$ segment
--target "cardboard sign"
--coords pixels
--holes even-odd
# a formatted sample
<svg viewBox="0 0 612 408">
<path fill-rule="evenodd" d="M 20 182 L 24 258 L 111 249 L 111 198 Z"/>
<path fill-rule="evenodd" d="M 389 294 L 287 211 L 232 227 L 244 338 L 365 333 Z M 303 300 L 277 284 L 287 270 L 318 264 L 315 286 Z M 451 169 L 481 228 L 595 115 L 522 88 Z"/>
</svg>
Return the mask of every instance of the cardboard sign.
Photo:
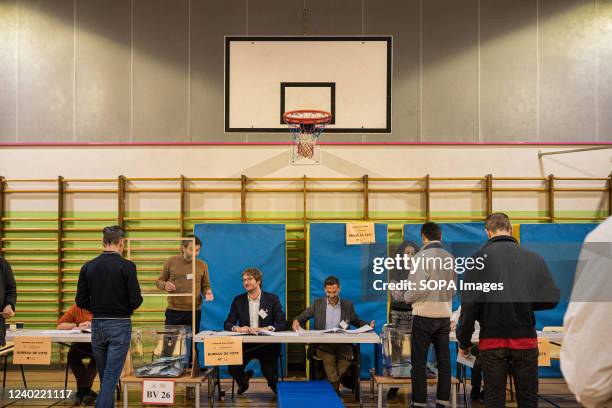
<svg viewBox="0 0 612 408">
<path fill-rule="evenodd" d="M 147 404 L 174 405 L 174 389 L 175 383 L 171 380 L 144 380 L 142 388 L 143 392 L 142 397 L 142 403 Z"/>
<path fill-rule="evenodd" d="M 364 244 L 375 243 L 375 232 L 374 223 L 346 223 L 346 244 L 349 245 Z"/>
<path fill-rule="evenodd" d="M 233 337 L 208 337 L 204 338 L 204 361 L 206 366 L 235 365 L 239 365 L 243 363 L 242 340 L 238 335 Z"/>
<path fill-rule="evenodd" d="M 538 359 L 538 366 L 544 366 L 546 367 L 551 366 L 550 353 L 550 341 L 546 338 L 538 338 L 538 352 L 539 350 Z"/>
<path fill-rule="evenodd" d="M 13 364 L 50 365 L 51 361 L 51 337 L 16 336 L 14 339 L 14 349 Z"/>
</svg>

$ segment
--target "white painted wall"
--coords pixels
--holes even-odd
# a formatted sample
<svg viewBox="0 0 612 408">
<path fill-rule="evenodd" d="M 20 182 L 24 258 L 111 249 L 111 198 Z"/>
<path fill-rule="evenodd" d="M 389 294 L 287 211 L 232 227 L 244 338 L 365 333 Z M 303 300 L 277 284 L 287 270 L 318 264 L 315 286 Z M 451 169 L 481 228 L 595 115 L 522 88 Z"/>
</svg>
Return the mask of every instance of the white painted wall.
<svg viewBox="0 0 612 408">
<path fill-rule="evenodd" d="M 127 177 L 175 177 L 182 174 L 188 177 L 238 177 L 242 174 L 250 177 L 358 177 L 367 174 L 371 177 L 420 177 L 424 175 L 458 177 L 462 176 L 481 177 L 489 173 L 495 176 L 544 176 L 551 174 L 562 177 L 608 177 L 612 169 L 612 149 L 550 156 L 538 160 L 538 150 L 547 151 L 571 149 L 567 147 L 433 146 L 322 146 L 322 164 L 317 166 L 289 166 L 289 146 L 202 146 L 162 147 L 12 147 L 0 149 L 0 175 L 8 179 L 22 178 L 53 178 L 61 175 L 67 178 L 113 178 L 121 174 Z M 545 194 L 496 193 L 494 204 L 495 210 L 521 210 L 532 211 L 545 209 Z M 607 208 L 606 193 L 562 193 L 555 202 L 557 210 L 590 210 Z M 482 208 L 483 200 L 476 194 L 450 194 L 438 193 L 432 201 L 432 211 L 476 211 Z M 343 211 L 360 210 L 360 195 L 349 196 L 311 194 L 309 198 L 309 210 Z M 302 203 L 300 195 L 250 195 L 249 210 L 301 210 Z M 370 210 L 406 211 L 418 209 L 421 205 L 418 196 L 380 194 L 371 197 Z M 218 194 L 208 198 L 194 197 L 191 201 L 191 209 L 226 210 L 239 208 L 239 198 L 230 194 Z M 153 194 L 145 197 L 132 198 L 129 204 L 132 209 L 165 210 L 177 210 L 177 199 L 171 195 L 162 196 Z M 75 209 L 113 210 L 114 197 L 95 196 L 71 201 Z M 48 207 L 43 196 L 35 199 L 7 200 L 9 208 L 43 209 Z M 451 186 L 476 186 L 474 182 L 455 182 Z M 503 185 L 523 186 L 538 185 L 522 182 Z M 435 186 L 444 187 L 452 184 L 437 182 Z M 352 183 L 335 183 L 334 186 L 350 186 Z M 287 187 L 291 183 L 275 183 L 280 187 Z M 577 185 L 576 182 L 564 182 L 563 186 Z M 603 181 L 588 186 L 606 186 Z M 169 184 L 159 183 L 160 188 Z M 231 186 L 220 182 L 219 186 Z"/>
</svg>

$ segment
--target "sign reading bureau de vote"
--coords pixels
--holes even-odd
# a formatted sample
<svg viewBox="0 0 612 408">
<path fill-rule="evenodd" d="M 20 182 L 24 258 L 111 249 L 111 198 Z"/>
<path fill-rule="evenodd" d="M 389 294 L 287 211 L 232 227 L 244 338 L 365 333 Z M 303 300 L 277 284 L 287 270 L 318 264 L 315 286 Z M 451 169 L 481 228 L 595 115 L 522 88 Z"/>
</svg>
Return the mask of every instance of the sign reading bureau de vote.
<svg viewBox="0 0 612 408">
<path fill-rule="evenodd" d="M 549 339 L 545 338 L 538 338 L 538 366 L 547 366 L 545 367 L 551 366 L 550 344 Z"/>
<path fill-rule="evenodd" d="M 243 363 L 242 344 L 242 339 L 239 337 L 210 337 L 204 338 L 204 360 L 206 366 L 235 365 L 239 365 Z"/>
<path fill-rule="evenodd" d="M 13 364 L 50 365 L 51 361 L 51 338 L 47 337 L 19 336 L 16 336 L 14 340 L 14 349 Z"/>
</svg>

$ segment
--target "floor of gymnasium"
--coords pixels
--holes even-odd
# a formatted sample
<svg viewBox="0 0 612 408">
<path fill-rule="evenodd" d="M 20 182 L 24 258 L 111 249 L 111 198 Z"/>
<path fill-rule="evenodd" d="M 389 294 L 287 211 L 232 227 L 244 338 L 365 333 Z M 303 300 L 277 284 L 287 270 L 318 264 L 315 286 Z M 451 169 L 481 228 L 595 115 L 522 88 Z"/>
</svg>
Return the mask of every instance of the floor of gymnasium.
<svg viewBox="0 0 612 408">
<path fill-rule="evenodd" d="M 230 395 L 231 383 L 227 380 L 222 380 L 222 388 L 227 391 L 226 396 L 222 401 L 215 401 L 215 407 L 249 407 L 260 408 L 276 406 L 276 400 L 263 379 L 253 379 L 248 391 L 241 396 L 237 396 L 232 400 Z M 539 407 L 580 407 L 562 379 L 540 379 L 540 394 L 544 399 L 539 400 Z M 6 386 L 2 394 L 2 407 L 65 407 L 74 405 L 73 400 L 17 400 L 9 398 L 9 391 L 23 388 L 19 371 L 8 370 Z M 28 389 L 46 389 L 59 390 L 63 389 L 64 375 L 64 370 L 26 370 L 26 380 L 28 384 Z M 408 388 L 402 388 L 397 399 L 390 401 L 383 399 L 385 407 L 407 407 L 409 402 Z M 194 400 L 185 400 L 185 389 L 181 387 L 176 387 L 175 407 L 194 407 Z M 362 384 L 363 402 L 363 407 L 376 407 L 376 399 L 370 396 L 370 382 L 365 380 Z M 141 391 L 132 385 L 129 394 L 129 407 L 141 407 Z M 343 401 L 346 407 L 360 407 L 359 403 L 355 401 L 349 390 L 343 389 Z M 206 382 L 204 382 L 201 392 L 201 407 L 208 407 L 209 403 L 206 393 Z M 429 403 L 433 408 L 435 397 L 435 388 L 429 387 Z M 464 407 L 463 394 L 457 394 L 458 407 Z M 75 389 L 74 379 L 69 376 L 68 389 Z M 506 407 L 516 407 L 517 403 L 508 400 Z M 477 402 L 470 405 L 474 407 L 485 407 Z M 93 388 L 96 390 L 100 387 L 96 380 Z M 122 408 L 123 400 L 115 405 Z"/>
</svg>

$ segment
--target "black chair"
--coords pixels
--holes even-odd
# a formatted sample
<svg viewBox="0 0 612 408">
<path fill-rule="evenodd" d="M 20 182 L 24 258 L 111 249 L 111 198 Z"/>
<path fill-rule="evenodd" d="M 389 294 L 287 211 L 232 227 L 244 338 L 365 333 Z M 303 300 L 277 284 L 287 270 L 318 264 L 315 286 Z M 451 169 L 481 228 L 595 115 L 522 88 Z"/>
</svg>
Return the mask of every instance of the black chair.
<svg viewBox="0 0 612 408">
<path fill-rule="evenodd" d="M 4 358 L 4 362 L 3 385 L 3 391 L 5 388 L 6 378 L 8 361 L 8 357 L 12 352 L 13 354 L 14 344 L 8 342 L 4 347 L 0 349 L 0 357 Z M 23 365 L 19 364 L 24 386 L 27 390 L 27 385 L 23 368 Z"/>
</svg>

